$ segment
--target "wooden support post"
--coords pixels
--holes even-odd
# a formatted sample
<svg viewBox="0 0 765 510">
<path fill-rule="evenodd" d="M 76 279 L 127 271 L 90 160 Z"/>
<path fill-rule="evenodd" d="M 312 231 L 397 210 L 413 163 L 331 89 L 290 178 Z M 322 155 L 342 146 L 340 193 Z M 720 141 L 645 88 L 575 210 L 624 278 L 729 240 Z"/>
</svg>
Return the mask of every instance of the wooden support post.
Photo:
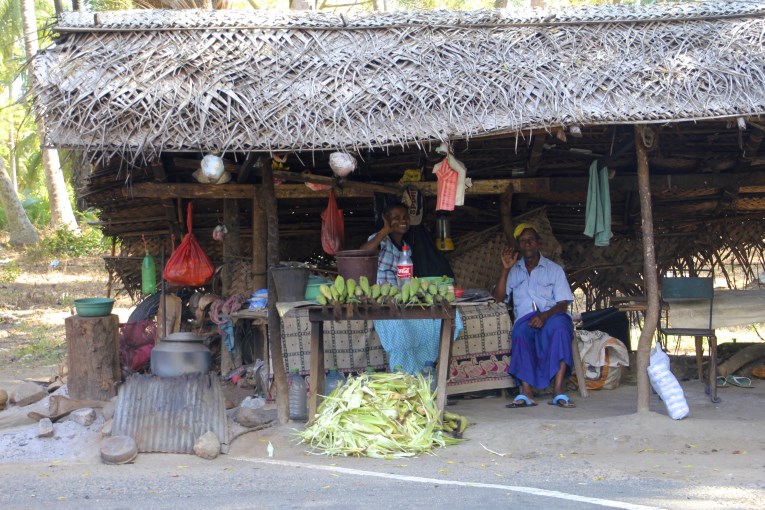
<svg viewBox="0 0 765 510">
<path fill-rule="evenodd" d="M 575 334 L 572 343 L 572 355 L 574 367 L 576 374 L 577 384 L 579 387 L 579 393 L 582 398 L 587 398 L 589 395 L 589 391 L 586 385 L 586 378 L 580 350 L 578 342 L 578 339 Z"/>
<path fill-rule="evenodd" d="M 325 370 L 324 363 L 325 352 L 324 354 L 323 321 L 311 321 L 311 342 L 310 365 L 310 386 L 308 398 L 308 422 L 311 423 L 314 419 L 318 406 L 318 396 L 324 394 L 324 374 Z"/>
<path fill-rule="evenodd" d="M 442 319 L 440 332 L 439 353 L 438 364 L 436 376 L 437 380 L 436 395 L 436 402 L 442 418 L 446 404 L 447 396 L 447 386 L 449 367 L 449 358 L 451 350 L 454 325 L 453 319 L 449 316 Z"/>
<path fill-rule="evenodd" d="M 241 256 L 241 242 L 239 210 L 239 205 L 237 199 L 223 199 L 223 220 L 228 232 L 225 237 L 223 243 L 222 289 L 223 295 L 227 297 L 232 294 L 233 280 L 233 264 L 237 262 Z"/>
<path fill-rule="evenodd" d="M 503 231 L 507 242 L 514 242 L 513 233 L 512 210 L 513 189 L 511 184 L 509 184 L 504 192 L 501 196 L 500 204 L 501 220 L 503 227 Z"/>
<path fill-rule="evenodd" d="M 255 193 L 252 198 L 252 264 L 253 292 L 266 287 L 268 283 L 266 274 L 267 268 L 267 253 L 266 253 L 268 242 L 266 214 L 261 201 Z"/>
<path fill-rule="evenodd" d="M 67 344 L 68 384 L 69 397 L 77 399 L 108 400 L 117 394 L 117 383 L 121 382 L 121 372 L 119 360 L 119 319 L 116 314 L 103 317 L 82 317 L 78 315 L 65 318 L 65 327 Z"/>
<path fill-rule="evenodd" d="M 233 264 L 237 262 L 241 255 L 241 244 L 239 218 L 239 205 L 237 199 L 223 198 L 223 221 L 228 231 L 223 242 L 223 267 L 221 276 L 223 296 L 228 297 L 233 294 Z M 225 345 L 221 347 L 221 374 L 225 375 L 235 368 L 242 365 L 241 345 L 235 352 L 229 352 Z"/>
<path fill-rule="evenodd" d="M 647 301 L 647 310 L 637 349 L 637 372 L 638 398 L 637 409 L 638 413 L 649 413 L 650 389 L 647 371 L 649 362 L 651 345 L 659 319 L 659 302 L 658 279 L 655 252 L 649 169 L 647 151 L 643 135 L 644 130 L 652 129 L 646 126 L 636 125 L 634 134 L 637 162 L 638 189 L 640 198 L 642 223 L 644 266 L 643 275 Z"/>
<path fill-rule="evenodd" d="M 284 424 L 289 421 L 289 404 L 288 387 L 284 362 L 280 327 L 281 321 L 276 308 L 276 290 L 273 276 L 269 271 L 268 278 L 268 320 L 269 342 L 272 354 L 271 359 L 274 375 L 274 382 L 276 390 L 277 415 L 279 423 Z M 262 170 L 263 182 L 261 189 L 261 196 L 267 219 L 267 255 L 268 267 L 276 267 L 279 262 L 279 232 L 277 204 L 273 181 L 273 176 L 270 164 L 266 164 Z"/>
</svg>

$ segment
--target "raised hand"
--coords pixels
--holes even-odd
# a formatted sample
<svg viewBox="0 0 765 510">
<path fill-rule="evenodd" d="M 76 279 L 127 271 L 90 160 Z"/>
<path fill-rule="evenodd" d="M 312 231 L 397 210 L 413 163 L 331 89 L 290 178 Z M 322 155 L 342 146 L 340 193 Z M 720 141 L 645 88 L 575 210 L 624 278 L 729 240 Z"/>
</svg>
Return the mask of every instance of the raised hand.
<svg viewBox="0 0 765 510">
<path fill-rule="evenodd" d="M 518 261 L 519 253 L 516 248 L 511 246 L 506 246 L 508 247 L 503 248 L 501 255 L 502 264 L 505 269 L 509 269 Z"/>
</svg>

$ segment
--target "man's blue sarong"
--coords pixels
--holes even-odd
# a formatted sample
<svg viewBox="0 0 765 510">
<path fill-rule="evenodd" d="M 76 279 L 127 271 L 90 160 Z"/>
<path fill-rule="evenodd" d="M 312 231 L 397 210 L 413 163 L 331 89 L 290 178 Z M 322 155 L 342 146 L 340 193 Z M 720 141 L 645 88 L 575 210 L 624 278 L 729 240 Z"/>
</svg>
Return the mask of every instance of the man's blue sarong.
<svg viewBox="0 0 765 510">
<path fill-rule="evenodd" d="M 524 381 L 537 388 L 546 388 L 560 368 L 560 361 L 564 361 L 567 366 L 566 377 L 570 375 L 573 362 L 572 351 L 573 325 L 571 317 L 565 313 L 556 314 L 548 318 L 541 329 L 533 328 L 528 325 L 530 319 L 540 312 L 535 311 L 526 315 L 514 323 L 511 333 L 511 361 L 507 372 L 515 377 L 518 382 Z"/>
</svg>

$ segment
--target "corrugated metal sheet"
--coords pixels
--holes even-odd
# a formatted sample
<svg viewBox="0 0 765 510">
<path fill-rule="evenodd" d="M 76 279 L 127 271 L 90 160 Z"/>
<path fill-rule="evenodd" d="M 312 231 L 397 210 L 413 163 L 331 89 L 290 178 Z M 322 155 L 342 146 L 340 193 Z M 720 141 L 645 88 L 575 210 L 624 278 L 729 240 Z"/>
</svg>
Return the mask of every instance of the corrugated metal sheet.
<svg viewBox="0 0 765 510">
<path fill-rule="evenodd" d="M 193 445 L 197 438 L 209 431 L 214 432 L 222 444 L 228 444 L 228 431 L 225 410 L 225 400 L 219 378 L 213 374 L 191 374 L 173 378 L 162 378 L 155 376 L 136 374 L 128 378 L 120 390 L 113 420 L 112 435 L 124 435 L 132 437 L 136 442 L 139 452 L 193 453 Z"/>
</svg>

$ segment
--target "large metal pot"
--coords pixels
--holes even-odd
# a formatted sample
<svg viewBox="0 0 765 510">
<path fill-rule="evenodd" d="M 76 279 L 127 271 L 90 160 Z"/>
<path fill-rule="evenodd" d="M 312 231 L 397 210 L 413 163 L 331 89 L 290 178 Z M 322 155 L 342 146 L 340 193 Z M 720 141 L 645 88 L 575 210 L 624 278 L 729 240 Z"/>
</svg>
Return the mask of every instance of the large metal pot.
<svg viewBox="0 0 765 510">
<path fill-rule="evenodd" d="M 151 353 L 151 367 L 152 373 L 161 377 L 175 377 L 187 374 L 198 373 L 206 373 L 210 371 L 211 363 L 211 353 L 203 343 L 203 337 L 189 332 L 171 333 L 154 347 Z"/>
</svg>

